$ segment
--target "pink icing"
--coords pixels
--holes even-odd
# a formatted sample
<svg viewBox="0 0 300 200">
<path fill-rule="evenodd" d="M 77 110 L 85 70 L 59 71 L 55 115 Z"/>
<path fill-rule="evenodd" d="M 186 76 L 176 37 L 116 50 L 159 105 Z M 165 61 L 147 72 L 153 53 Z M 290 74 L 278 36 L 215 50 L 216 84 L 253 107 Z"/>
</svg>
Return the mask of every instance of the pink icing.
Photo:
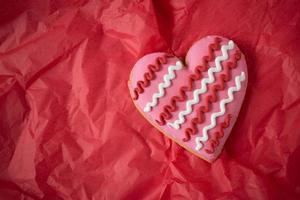
<svg viewBox="0 0 300 200">
<path fill-rule="evenodd" d="M 184 130 L 190 126 L 190 121 L 197 115 L 194 111 L 202 105 L 201 99 L 207 95 L 207 93 L 200 95 L 200 103 L 193 106 L 193 112 L 189 115 L 186 116 L 186 122 L 181 125 L 181 129 L 177 130 L 165 125 L 161 126 L 157 124 L 156 119 L 159 119 L 159 115 L 163 110 L 163 106 L 168 104 L 172 96 L 178 95 L 179 88 L 188 84 L 188 76 L 193 73 L 196 66 L 202 64 L 202 58 L 208 54 L 208 45 L 214 42 L 215 36 L 207 36 L 194 43 L 187 53 L 185 61 L 186 65 L 183 69 L 175 72 L 176 78 L 172 80 L 172 83 L 170 87 L 165 89 L 165 96 L 159 98 L 157 106 L 152 108 L 152 112 L 144 113 L 143 110 L 146 104 L 152 100 L 152 95 L 158 91 L 158 84 L 163 82 L 163 76 L 168 73 L 168 67 L 175 64 L 179 59 L 175 57 L 168 58 L 166 64 L 164 64 L 162 70 L 156 73 L 156 77 L 140 96 L 138 100 L 134 101 L 135 105 L 144 116 L 149 121 L 162 132 L 188 150 L 210 162 L 214 161 L 218 156 L 220 154 L 224 144 L 227 139 L 236 120 L 246 91 L 247 81 L 247 67 L 244 55 L 240 59 L 236 68 L 231 70 L 231 80 L 227 82 L 224 90 L 218 92 L 218 101 L 212 104 L 211 111 L 205 114 L 205 121 L 197 126 L 199 131 L 196 135 L 192 135 L 190 141 L 184 142 L 181 140 L 185 137 Z M 217 118 L 217 122 L 225 121 L 224 120 L 227 114 L 231 113 L 232 117 L 229 127 L 224 129 L 224 136 L 219 141 L 219 146 L 216 147 L 213 154 L 208 154 L 203 147 L 200 151 L 195 150 L 195 137 L 202 136 L 202 128 L 210 124 L 210 117 L 213 112 L 218 112 L 220 100 L 228 97 L 227 92 L 229 87 L 235 86 L 234 77 L 241 74 L 242 70 L 246 76 L 246 80 L 241 83 L 242 86 L 240 91 L 234 93 L 234 101 L 226 105 L 226 114 Z M 166 53 L 152 53 L 141 58 L 135 65 L 132 70 L 129 84 L 130 92 L 132 94 L 138 80 L 142 79 L 148 65 L 153 63 L 157 57 L 164 55 Z M 177 102 L 178 110 L 172 113 L 172 118 L 166 122 L 172 122 L 178 118 L 178 112 L 185 110 L 186 101 L 183 102 Z M 236 44 L 233 50 L 229 50 L 229 59 L 223 62 L 230 60 L 234 53 L 238 48 Z M 195 89 L 201 88 L 201 78 L 199 81 L 195 81 Z M 227 44 L 229 40 L 223 37 L 217 36 L 222 39 L 221 45 Z M 192 99 L 193 91 L 185 93 L 188 95 L 188 100 Z M 215 66 L 214 61 L 209 63 L 209 66 L 213 67 Z M 221 55 L 221 50 L 216 51 L 216 56 Z M 203 78 L 207 77 L 207 72 L 203 72 Z M 214 74 L 215 79 L 222 71 Z M 207 133 L 211 134 L 216 130 L 212 129 Z"/>
</svg>

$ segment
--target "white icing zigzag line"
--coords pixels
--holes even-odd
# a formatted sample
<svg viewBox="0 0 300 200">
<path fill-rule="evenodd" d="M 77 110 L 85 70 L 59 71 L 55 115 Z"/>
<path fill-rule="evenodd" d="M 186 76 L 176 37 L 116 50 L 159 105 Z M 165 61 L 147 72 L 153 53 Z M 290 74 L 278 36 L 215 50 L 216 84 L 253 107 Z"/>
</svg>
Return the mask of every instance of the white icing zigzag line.
<svg viewBox="0 0 300 200">
<path fill-rule="evenodd" d="M 163 82 L 158 85 L 158 89 L 159 91 L 158 93 L 154 93 L 152 97 L 152 102 L 148 102 L 144 108 L 144 112 L 150 112 L 152 108 L 156 106 L 158 102 L 158 99 L 162 97 L 165 93 L 164 89 L 170 86 L 171 84 L 171 80 L 175 78 L 176 76 L 174 72 L 175 70 L 179 70 L 183 68 L 183 64 L 179 61 L 178 62 L 177 60 L 176 65 L 172 65 L 168 67 L 168 74 L 164 75 L 163 80 L 164 78 L 164 82 Z"/>
<path fill-rule="evenodd" d="M 229 58 L 228 51 L 228 50 L 232 50 L 234 47 L 234 42 L 230 40 L 227 45 L 223 45 L 221 48 L 222 55 L 215 58 L 215 67 L 208 70 L 208 78 L 204 78 L 201 82 L 201 89 L 198 89 L 194 90 L 193 95 L 193 99 L 186 102 L 186 109 L 185 111 L 181 111 L 178 115 L 178 119 L 172 123 L 168 123 L 167 125 L 176 129 L 180 129 L 180 125 L 184 123 L 185 121 L 185 116 L 190 114 L 192 111 L 192 106 L 198 103 L 199 103 L 199 98 L 200 94 L 207 92 L 207 84 L 213 83 L 215 80 L 213 73 L 218 72 L 220 72 L 222 69 L 221 61 L 227 60 Z"/>
<path fill-rule="evenodd" d="M 226 99 L 222 99 L 220 103 L 220 111 L 212 114 L 211 117 L 211 124 L 209 125 L 204 127 L 202 133 L 202 137 L 196 137 L 195 142 L 196 140 L 196 145 L 195 149 L 199 151 L 203 146 L 204 145 L 200 142 L 206 142 L 208 139 L 208 135 L 207 133 L 208 131 L 216 126 L 216 118 L 225 114 L 226 108 L 225 109 L 225 104 L 232 102 L 234 98 L 233 96 L 233 92 L 236 92 L 240 90 L 241 88 L 241 82 L 245 80 L 245 73 L 243 72 L 242 71 L 240 75 L 235 77 L 235 85 L 237 86 L 230 87 L 228 90 L 228 98 Z"/>
</svg>

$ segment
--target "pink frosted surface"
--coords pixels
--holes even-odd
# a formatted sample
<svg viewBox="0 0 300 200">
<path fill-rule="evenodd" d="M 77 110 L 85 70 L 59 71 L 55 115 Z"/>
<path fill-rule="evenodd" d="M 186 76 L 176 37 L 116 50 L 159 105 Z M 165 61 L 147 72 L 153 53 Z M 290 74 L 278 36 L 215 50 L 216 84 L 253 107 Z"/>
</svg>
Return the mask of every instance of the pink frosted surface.
<svg viewBox="0 0 300 200">
<path fill-rule="evenodd" d="M 238 65 L 235 69 L 231 70 L 232 78 L 230 81 L 226 82 L 226 88 L 222 91 L 218 91 L 218 101 L 212 104 L 210 112 L 206 113 L 204 123 L 198 125 L 199 133 L 195 135 L 187 142 L 182 142 L 184 135 L 184 130 L 190 126 L 191 119 L 196 116 L 196 111 L 186 116 L 186 122 L 181 125 L 181 129 L 177 130 L 164 125 L 159 128 L 166 134 L 180 142 L 184 147 L 206 159 L 209 161 L 215 160 L 221 152 L 222 148 L 232 129 L 237 118 L 246 91 L 247 81 L 247 67 L 244 55 L 242 57 L 238 62 Z M 144 113 L 144 116 L 153 124 L 159 126 L 155 121 L 163 110 L 163 106 L 168 104 L 170 100 L 173 96 L 178 95 L 179 88 L 187 84 L 189 75 L 193 74 L 194 68 L 198 65 L 202 64 L 202 57 L 208 55 L 208 45 L 214 42 L 215 36 L 207 36 L 193 44 L 187 54 L 185 59 L 186 65 L 183 70 L 176 71 L 176 78 L 172 80 L 172 84 L 170 88 L 165 89 L 165 96 L 159 99 L 157 107 L 152 108 L 152 112 Z M 220 111 L 220 100 L 228 97 L 228 88 L 235 85 L 234 77 L 241 74 L 242 70 L 246 76 L 246 80 L 241 83 L 242 87 L 240 91 L 234 93 L 234 101 L 226 105 L 226 111 L 225 115 L 217 118 L 217 122 L 222 122 L 227 114 L 231 113 L 232 117 L 230 122 L 230 126 L 224 130 L 224 137 L 219 140 L 220 143 L 213 154 L 209 154 L 204 151 L 206 145 L 199 151 L 195 150 L 195 137 L 202 135 L 202 128 L 210 124 L 210 117 L 212 113 Z M 162 70 L 156 73 L 156 78 L 151 83 L 149 87 L 145 88 L 145 92 L 139 95 L 139 99 L 134 102 L 142 113 L 146 104 L 152 100 L 152 95 L 158 91 L 158 84 L 163 82 L 163 76 L 168 73 L 167 70 L 170 65 L 174 65 L 180 59 L 173 57 L 175 58 L 168 58 L 168 62 L 163 66 Z M 147 70 L 147 66 L 150 64 L 154 64 L 157 57 L 162 55 L 165 53 L 152 53 L 141 58 L 135 65 L 132 70 L 130 83 L 129 86 L 132 94 L 138 80 L 143 80 L 143 75 Z M 185 110 L 186 102 L 177 103 L 179 109 L 175 112 L 173 112 L 172 118 L 167 122 L 172 122 L 178 119 L 178 112 Z M 200 103 L 193 106 L 193 111 L 199 108 L 203 103 L 201 100 L 209 93 L 205 93 L 200 96 Z M 195 89 L 201 88 L 201 80 L 195 82 Z M 229 40 L 220 36 L 222 39 L 221 45 L 227 44 Z M 237 47 L 236 43 L 234 49 L 229 51 L 230 58 L 238 47 Z M 188 100 L 192 99 L 193 92 L 187 92 Z M 214 61 L 209 63 L 209 67 L 215 67 Z M 222 71 L 214 74 L 215 79 Z M 221 51 L 217 51 L 216 56 L 221 55 Z M 207 73 L 203 73 L 203 78 L 207 77 Z M 215 129 L 211 129 L 208 134 L 212 133 Z"/>
</svg>

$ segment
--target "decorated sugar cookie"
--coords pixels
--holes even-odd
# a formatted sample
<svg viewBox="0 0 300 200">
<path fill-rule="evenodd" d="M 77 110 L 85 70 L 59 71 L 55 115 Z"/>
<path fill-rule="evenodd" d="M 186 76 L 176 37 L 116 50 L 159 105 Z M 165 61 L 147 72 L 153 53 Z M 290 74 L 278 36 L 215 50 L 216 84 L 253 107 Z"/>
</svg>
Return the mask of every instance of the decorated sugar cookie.
<svg viewBox="0 0 300 200">
<path fill-rule="evenodd" d="M 166 136 L 172 139 L 187 150 L 209 162 L 213 162 L 219 155 L 230 133 L 237 118 L 245 95 L 247 84 L 247 65 L 243 54 L 233 41 L 220 36 L 207 36 L 194 43 L 187 53 L 185 61 L 162 52 L 148 54 L 140 59 L 135 65 L 132 70 L 128 84 L 132 99 L 137 109 L 149 122 Z"/>
</svg>

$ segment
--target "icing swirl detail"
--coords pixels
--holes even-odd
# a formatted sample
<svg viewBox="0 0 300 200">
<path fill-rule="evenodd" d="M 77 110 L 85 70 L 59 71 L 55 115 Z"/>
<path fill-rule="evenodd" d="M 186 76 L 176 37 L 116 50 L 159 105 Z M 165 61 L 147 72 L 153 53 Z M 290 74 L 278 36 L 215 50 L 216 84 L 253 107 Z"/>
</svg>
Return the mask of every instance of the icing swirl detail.
<svg viewBox="0 0 300 200">
<path fill-rule="evenodd" d="M 212 134 L 212 138 L 209 141 L 209 147 L 205 149 L 206 153 L 210 154 L 214 153 L 216 148 L 219 144 L 219 139 L 221 139 L 224 135 L 223 129 L 224 131 L 224 129 L 229 127 L 230 125 L 230 121 L 232 117 L 232 115 L 230 114 L 228 114 L 225 119 L 218 127 L 218 131 L 217 131 Z"/>
<path fill-rule="evenodd" d="M 139 98 L 139 94 L 143 93 L 145 88 L 149 86 L 150 85 L 150 81 L 154 79 L 156 77 L 155 72 L 161 71 L 162 65 L 167 63 L 167 58 L 172 56 L 168 55 L 165 55 L 161 57 L 159 57 L 156 59 L 156 63 L 153 65 L 154 64 L 150 64 L 147 66 L 148 70 L 143 76 L 144 80 L 141 80 L 137 81 L 137 86 L 134 88 L 133 93 L 134 95 L 133 100 L 137 100 Z"/>
<path fill-rule="evenodd" d="M 204 120 L 205 115 L 203 114 L 210 111 L 210 103 L 214 103 L 218 100 L 217 91 L 220 90 L 224 90 L 225 86 L 225 82 L 226 82 L 232 79 L 231 78 L 230 70 L 237 67 L 237 63 L 240 58 L 241 58 L 241 54 L 239 50 L 236 50 L 234 56 L 234 60 L 232 61 L 226 62 L 224 65 L 224 73 L 221 74 L 217 77 L 216 84 L 209 86 L 209 91 L 210 95 L 206 96 L 204 100 L 204 105 L 200 107 L 199 108 L 196 112 L 196 117 L 191 120 L 191 127 L 185 129 L 185 138 L 183 138 L 183 141 L 189 141 L 191 137 L 191 135 L 193 135 L 197 133 L 197 124 L 201 124 Z"/>
<path fill-rule="evenodd" d="M 226 99 L 221 100 L 220 105 L 220 111 L 212 114 L 211 117 L 211 124 L 207 126 L 204 127 L 202 131 L 202 137 L 196 137 L 195 139 L 196 145 L 195 149 L 198 151 L 201 150 L 201 149 L 203 146 L 202 142 L 206 142 L 208 139 L 208 131 L 216 126 L 216 118 L 225 114 L 226 108 L 225 109 L 225 104 L 227 104 L 233 101 L 234 97 L 233 96 L 233 92 L 235 92 L 240 91 L 241 87 L 241 82 L 245 80 L 245 73 L 243 72 L 242 71 L 240 75 L 235 77 L 235 86 L 229 88 L 228 91 L 228 98 Z"/>
<path fill-rule="evenodd" d="M 176 64 L 177 65 L 170 65 L 168 68 L 168 74 L 164 75 L 163 80 L 164 78 L 164 82 L 160 83 L 158 86 L 158 92 L 153 94 L 152 98 L 152 102 L 148 102 L 144 108 L 144 112 L 150 112 L 152 108 L 156 106 L 158 102 L 158 99 L 164 96 L 165 94 L 165 88 L 166 88 L 170 87 L 171 83 L 171 79 L 172 81 L 176 76 L 174 72 L 176 70 L 181 70 L 183 67 L 183 65 L 181 61 L 177 61 Z"/>
<path fill-rule="evenodd" d="M 201 82 L 201 88 L 199 89 L 194 90 L 193 95 L 193 99 L 186 102 L 186 110 L 179 113 L 177 118 L 180 118 L 172 123 L 168 123 L 168 126 L 172 127 L 176 129 L 180 129 L 180 125 L 184 123 L 186 121 L 185 116 L 190 114 L 191 112 L 192 114 L 192 106 L 198 103 L 199 103 L 199 98 L 200 94 L 207 92 L 207 84 L 212 83 L 215 81 L 213 73 L 218 72 L 220 72 L 222 68 L 221 65 L 221 61 L 227 60 L 229 56 L 228 51 L 234 48 L 234 42 L 230 40 L 227 45 L 222 45 L 221 49 L 222 55 L 217 57 L 216 56 L 215 63 L 216 67 L 208 69 L 208 78 L 204 78 Z"/>
<path fill-rule="evenodd" d="M 159 120 L 156 120 L 157 123 L 162 126 L 166 124 L 166 120 L 170 119 L 172 116 L 171 112 L 177 111 L 177 107 L 176 103 L 186 101 L 187 97 L 186 92 L 188 91 L 192 91 L 193 89 L 194 82 L 201 79 L 202 77 L 202 72 L 203 72 L 207 71 L 208 67 L 208 63 L 214 60 L 215 58 L 215 51 L 220 49 L 220 44 L 222 40 L 217 37 L 214 39 L 214 43 L 211 43 L 208 47 L 208 55 L 203 57 L 202 59 L 203 63 L 203 65 L 199 65 L 195 67 L 194 72 L 194 73 L 190 75 L 188 81 L 188 85 L 186 86 L 182 86 L 179 90 L 179 95 L 175 96 L 172 97 L 169 104 L 164 106 L 163 108 L 163 112 L 161 112 L 159 116 Z"/>
</svg>

